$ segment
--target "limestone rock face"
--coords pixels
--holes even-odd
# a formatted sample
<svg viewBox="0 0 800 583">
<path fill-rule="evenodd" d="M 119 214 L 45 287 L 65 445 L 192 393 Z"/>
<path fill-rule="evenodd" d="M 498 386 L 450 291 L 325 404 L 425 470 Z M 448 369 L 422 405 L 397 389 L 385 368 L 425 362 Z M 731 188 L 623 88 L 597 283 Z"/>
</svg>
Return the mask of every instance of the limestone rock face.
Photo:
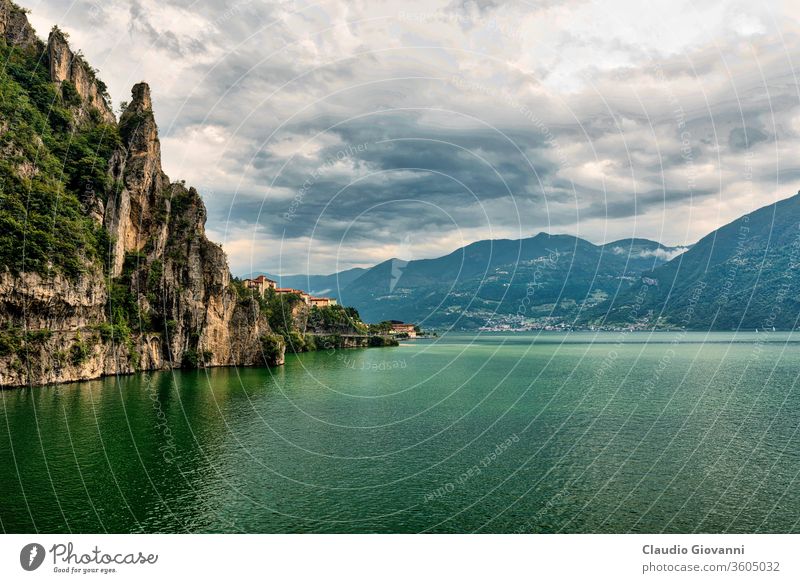
<svg viewBox="0 0 800 583">
<path fill-rule="evenodd" d="M 115 183 L 122 185 L 108 199 L 104 220 L 104 224 L 115 243 L 111 273 L 112 277 L 119 277 L 126 252 L 141 251 L 148 242 L 157 256 L 163 253 L 168 223 L 166 219 L 170 213 L 171 189 L 169 178 L 162 172 L 160 143 L 152 109 L 149 87 L 144 82 L 134 86 L 131 101 L 120 118 L 120 131 L 124 141 L 124 149 L 117 151 L 111 160 L 110 171 Z"/>
<path fill-rule="evenodd" d="M 29 23 L 23 10 L 8 0 L 0 0 L 0 36 L 4 37 L 8 44 L 25 47 L 31 46 L 40 43 L 40 42 L 34 30 Z"/>
<path fill-rule="evenodd" d="M 75 280 L 70 280 L 61 275 L 44 276 L 30 272 L 16 275 L 6 272 L 0 273 L 0 319 L 3 323 L 2 338 L 4 351 L 0 355 L 0 386 L 35 385 L 95 378 L 108 374 L 133 372 L 137 357 L 131 354 L 127 345 L 110 339 L 103 339 L 97 324 L 105 322 L 108 297 L 106 284 L 101 272 L 97 269 L 88 271 Z"/>
<path fill-rule="evenodd" d="M 53 331 L 45 338 L 24 341 L 21 348 L 15 356 L 0 359 L 0 385 L 6 387 L 50 384 L 93 379 L 112 374 L 129 374 L 137 370 L 125 344 L 110 342 L 104 342 L 96 331 Z M 150 366 L 152 370 L 161 366 Z"/>
<path fill-rule="evenodd" d="M 119 122 L 124 145 L 113 155 L 108 168 L 119 191 L 110 193 L 102 214 L 102 222 L 111 237 L 109 272 L 105 277 L 97 266 L 87 265 L 86 273 L 76 280 L 30 273 L 17 276 L 8 273 L 0 274 L 0 318 L 8 326 L 4 339 L 16 349 L 0 357 L 0 386 L 34 385 L 88 379 L 106 375 L 172 368 L 185 364 L 188 355 L 202 366 L 283 364 L 283 351 L 265 358 L 260 339 L 272 330 L 255 302 L 241 301 L 232 285 L 227 259 L 221 247 L 208 240 L 205 233 L 206 208 L 198 192 L 179 183 L 171 183 L 161 167 L 160 146 L 148 85 L 141 83 L 133 87 L 132 99 Z M 150 330 L 123 336 L 113 325 L 116 306 L 108 290 L 108 285 L 125 288 L 127 296 L 151 323 Z"/>
<path fill-rule="evenodd" d="M 75 331 L 103 320 L 105 316 L 104 311 L 107 300 L 107 289 L 101 273 L 96 271 L 82 275 L 78 280 L 69 280 L 60 274 L 48 277 L 32 272 L 24 273 L 16 276 L 8 272 L 0 273 L 0 320 L 7 325 L 33 330 L 43 329 Z"/>
<path fill-rule="evenodd" d="M 78 118 L 88 115 L 90 108 L 95 108 L 106 123 L 116 123 L 116 118 L 93 72 L 84 60 L 72 52 L 64 34 L 55 27 L 48 37 L 47 49 L 50 67 L 50 76 L 52 81 L 60 85 L 68 80 L 74 87 L 81 99 L 81 103 L 78 113 Z"/>
<path fill-rule="evenodd" d="M 118 198 L 108 204 L 105 220 L 109 232 L 115 240 L 113 276 L 122 274 L 124 258 L 132 252 L 143 254 L 142 264 L 131 276 L 132 287 L 139 295 L 139 302 L 161 323 L 166 325 L 162 350 L 164 359 L 178 364 L 186 353 L 197 354 L 204 365 L 262 364 L 259 336 L 270 332 L 267 322 L 256 310 L 248 310 L 240 305 L 236 292 L 231 286 L 231 278 L 225 254 L 221 247 L 209 241 L 205 234 L 206 208 L 198 192 L 179 183 L 171 183 L 161 166 L 160 147 L 149 88 L 144 82 L 134 86 L 130 103 L 119 121 L 125 150 L 112 165 L 112 171 L 124 186 Z M 155 282 L 150 274 L 157 264 L 162 276 Z"/>
</svg>

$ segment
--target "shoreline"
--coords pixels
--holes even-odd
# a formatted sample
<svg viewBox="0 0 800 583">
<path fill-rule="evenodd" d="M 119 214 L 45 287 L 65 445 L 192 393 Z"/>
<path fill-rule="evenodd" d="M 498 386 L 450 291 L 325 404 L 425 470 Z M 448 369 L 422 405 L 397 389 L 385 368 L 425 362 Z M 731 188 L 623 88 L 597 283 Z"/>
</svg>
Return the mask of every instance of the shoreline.
<svg viewBox="0 0 800 583">
<path fill-rule="evenodd" d="M 257 364 L 229 364 L 207 365 L 191 368 L 186 368 L 179 365 L 172 367 L 140 369 L 127 372 L 116 372 L 83 378 L 34 384 L 30 383 L 14 385 L 0 385 L 0 391 L 12 391 L 18 389 L 32 389 L 74 384 L 100 380 L 112 377 L 128 377 L 148 373 L 178 371 L 185 372 L 212 369 L 240 368 L 257 369 L 276 369 L 284 366 L 284 362 L 272 366 Z M 310 352 L 367 349 L 371 348 L 390 347 L 392 345 L 374 346 L 345 346 L 327 347 L 315 350 L 300 352 L 288 352 L 285 354 L 302 354 Z M 362 338 L 370 338 L 368 335 Z"/>
</svg>

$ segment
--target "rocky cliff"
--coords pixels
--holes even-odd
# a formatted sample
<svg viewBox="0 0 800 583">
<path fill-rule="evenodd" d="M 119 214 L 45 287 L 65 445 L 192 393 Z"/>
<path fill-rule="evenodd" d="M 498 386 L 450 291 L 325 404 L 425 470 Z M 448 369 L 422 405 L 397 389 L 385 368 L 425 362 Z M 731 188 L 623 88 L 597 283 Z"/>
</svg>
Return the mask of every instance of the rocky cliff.
<svg viewBox="0 0 800 583">
<path fill-rule="evenodd" d="M 87 64 L 81 56 L 73 53 L 68 44 L 65 34 L 56 27 L 51 32 L 48 39 L 47 48 L 51 80 L 60 86 L 69 83 L 79 98 L 78 117 L 83 119 L 93 107 L 107 123 L 114 123 L 116 119 L 108 102 L 108 98 L 105 87 L 96 76 L 96 72 Z"/>
<path fill-rule="evenodd" d="M 5 39 L 8 44 L 23 47 L 28 47 L 39 43 L 40 42 L 33 29 L 30 25 L 24 11 L 19 7 L 7 0 L 2 0 L 0 3 L 0 35 Z"/>
<path fill-rule="evenodd" d="M 0 35 L 10 56 L 30 53 L 28 59 L 13 62 L 17 77 L 3 77 L 3 87 L 35 103 L 52 94 L 58 107 L 42 109 L 49 125 L 16 122 L 11 108 L 0 120 L 0 139 L 10 164 L 0 166 L 3 182 L 28 190 L 27 205 L 0 217 L 10 225 L 19 225 L 25 241 L 0 241 L 4 262 L 0 277 L 0 386 L 35 385 L 94 378 L 105 375 L 185 366 L 274 365 L 283 363 L 284 343 L 272 331 L 258 303 L 243 295 L 232 280 L 223 250 L 205 237 L 206 208 L 196 190 L 171 181 L 162 169 L 159 137 L 149 87 L 144 82 L 134 86 L 131 99 L 117 124 L 102 82 L 84 60 L 70 49 L 66 36 L 54 28 L 46 45 L 37 39 L 23 11 L 7 0 L 0 0 Z M 106 143 L 114 143 L 100 170 L 85 170 L 76 162 L 75 178 L 59 180 L 49 176 L 24 145 L 32 133 L 39 150 L 48 149 L 53 156 L 64 156 L 68 167 L 70 152 L 60 149 L 59 135 L 92 139 L 101 131 Z M 29 195 L 36 189 L 46 201 L 52 188 L 63 206 L 75 200 L 77 217 L 66 215 L 82 233 L 77 245 L 68 245 L 71 237 L 44 237 L 49 255 L 37 263 L 25 249 L 36 214 Z M 44 63 L 52 87 L 26 86 L 24 66 L 29 66 L 35 79 L 37 63 Z M 56 220 L 49 229 L 70 228 Z M 62 260 L 69 246 L 70 262 Z M 99 251 L 94 253 L 88 248 L 91 241 Z M 12 239 L 10 231 L 0 236 Z"/>
</svg>

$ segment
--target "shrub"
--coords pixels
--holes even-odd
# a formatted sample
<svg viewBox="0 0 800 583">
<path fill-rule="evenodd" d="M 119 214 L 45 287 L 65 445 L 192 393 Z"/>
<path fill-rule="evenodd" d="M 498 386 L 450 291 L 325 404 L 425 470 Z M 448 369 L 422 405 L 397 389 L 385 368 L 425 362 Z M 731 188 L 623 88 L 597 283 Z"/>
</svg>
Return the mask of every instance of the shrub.
<svg viewBox="0 0 800 583">
<path fill-rule="evenodd" d="M 398 346 L 399 342 L 395 339 L 391 337 L 387 336 L 369 336 L 369 347 L 377 347 Z"/>
<path fill-rule="evenodd" d="M 274 334 L 264 334 L 260 339 L 263 363 L 268 366 L 273 366 L 279 362 L 283 356 L 285 344 L 283 339 L 281 336 Z"/>
<path fill-rule="evenodd" d="M 131 338 L 131 333 L 130 329 L 125 322 L 119 322 L 115 325 L 107 322 L 103 322 L 95 327 L 102 341 L 107 342 L 112 341 L 118 343 L 128 343 Z"/>
<path fill-rule="evenodd" d="M 81 97 L 77 91 L 76 87 L 68 80 L 64 80 L 61 84 L 61 91 L 64 104 L 69 107 L 76 107 L 81 105 L 82 101 Z"/>
<path fill-rule="evenodd" d="M 183 353 L 181 361 L 181 368 L 188 369 L 197 369 L 200 361 L 198 354 L 196 350 L 192 349 L 188 349 Z"/>
<path fill-rule="evenodd" d="M 388 334 L 392 329 L 392 323 L 389 321 L 384 321 L 377 324 L 370 324 L 368 328 L 369 328 L 369 333 L 374 334 Z"/>
<path fill-rule="evenodd" d="M 27 331 L 25 334 L 25 342 L 31 344 L 42 344 L 48 340 L 52 337 L 52 331 L 48 329 L 41 329 L 37 330 Z"/>
<path fill-rule="evenodd" d="M 296 353 L 306 352 L 308 348 L 305 341 L 304 335 L 295 330 L 291 330 L 283 334 L 287 350 Z"/>
<path fill-rule="evenodd" d="M 294 328 L 294 310 L 295 306 L 302 302 L 300 296 L 293 294 L 283 294 L 279 295 L 272 292 L 265 296 L 261 303 L 262 311 L 266 316 L 272 330 L 285 336 Z"/>
<path fill-rule="evenodd" d="M 5 356 L 16 353 L 22 348 L 22 340 L 18 329 L 8 326 L 0 331 L 0 356 Z"/>
<path fill-rule="evenodd" d="M 90 352 L 90 348 L 88 344 L 82 340 L 80 333 L 78 333 L 70 350 L 70 360 L 73 365 L 79 365 L 83 363 L 88 359 Z"/>
<path fill-rule="evenodd" d="M 126 142 L 130 142 L 141 126 L 153 119 L 153 115 L 152 112 L 136 112 L 130 111 L 121 116 L 119 124 L 119 129 L 120 137 Z"/>
<path fill-rule="evenodd" d="M 209 366 L 213 358 L 213 351 L 207 350 L 199 351 L 195 349 L 188 349 L 182 354 L 181 364 L 181 368 L 188 369 L 192 369 Z"/>
<path fill-rule="evenodd" d="M 154 260 L 150 265 L 148 274 L 147 289 L 152 292 L 156 291 L 160 284 L 163 274 L 163 263 L 159 260 Z"/>
<path fill-rule="evenodd" d="M 366 327 L 361 321 L 358 312 L 353 308 L 336 305 L 324 307 L 312 307 L 309 316 L 308 323 L 308 327 L 319 332 L 332 332 L 336 331 L 344 333 L 366 333 Z"/>
</svg>

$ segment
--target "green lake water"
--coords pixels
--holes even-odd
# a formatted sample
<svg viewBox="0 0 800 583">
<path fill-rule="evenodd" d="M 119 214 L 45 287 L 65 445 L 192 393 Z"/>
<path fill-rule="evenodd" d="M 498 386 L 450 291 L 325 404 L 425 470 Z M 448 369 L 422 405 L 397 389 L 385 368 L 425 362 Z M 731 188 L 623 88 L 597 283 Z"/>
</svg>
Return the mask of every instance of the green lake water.
<svg viewBox="0 0 800 583">
<path fill-rule="evenodd" d="M 144 374 L 59 386 L 0 391 L 0 530 L 10 532 L 800 532 L 800 333 L 607 333 L 457 335 L 411 342 L 398 347 L 315 353 L 287 357 L 286 366 L 273 369 L 238 368 Z"/>
</svg>

